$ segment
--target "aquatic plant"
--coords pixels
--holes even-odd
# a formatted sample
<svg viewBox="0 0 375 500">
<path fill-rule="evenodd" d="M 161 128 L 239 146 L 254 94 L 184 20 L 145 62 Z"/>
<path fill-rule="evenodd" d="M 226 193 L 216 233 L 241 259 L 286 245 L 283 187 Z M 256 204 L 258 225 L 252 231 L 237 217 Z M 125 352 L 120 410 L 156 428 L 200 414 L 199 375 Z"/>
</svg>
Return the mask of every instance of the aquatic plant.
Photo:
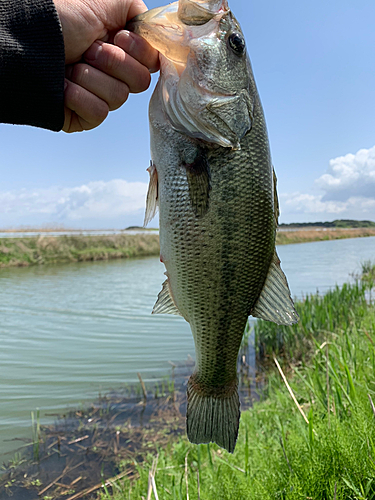
<svg viewBox="0 0 375 500">
<path fill-rule="evenodd" d="M 368 288 L 364 281 L 360 280 L 353 284 L 344 284 L 341 288 L 337 286 L 323 295 L 319 293 L 308 295 L 302 300 L 295 302 L 295 307 L 300 317 L 300 322 L 292 326 L 282 326 L 269 322 L 258 320 L 254 326 L 256 348 L 259 359 L 269 357 L 274 353 L 282 352 L 284 356 L 294 360 L 302 358 L 314 348 L 315 339 L 320 339 L 334 331 L 339 327 L 343 329 L 353 325 L 358 325 L 366 312 L 368 305 L 366 298 L 366 292 Z"/>
<path fill-rule="evenodd" d="M 372 292 L 375 286 L 375 262 L 371 261 L 372 260 L 367 260 L 362 263 L 362 271 L 361 280 L 365 288 L 368 292 L 369 296 L 369 301 L 371 305 L 372 302 Z"/>
<path fill-rule="evenodd" d="M 194 498 L 208 500 L 297 499 L 313 498 L 319 500 L 375 499 L 375 378 L 375 320 L 373 309 L 363 298 L 362 288 L 358 284 L 346 286 L 342 294 L 336 289 L 322 302 L 319 296 L 318 307 L 329 311 L 328 318 L 319 312 L 322 326 L 331 325 L 329 333 L 323 331 L 326 338 L 321 344 L 317 337 L 310 335 L 312 351 L 307 363 L 301 361 L 296 364 L 283 363 L 282 376 L 276 371 L 269 374 L 264 400 L 242 414 L 239 438 L 234 455 L 230 454 L 213 445 L 191 445 L 184 436 L 156 454 L 145 455 L 143 464 L 137 464 L 138 480 L 122 479 L 101 495 L 103 500 L 117 500 L 151 498 L 152 492 L 158 500 Z M 305 332 L 311 332 L 310 310 L 315 300 L 310 298 L 309 303 L 301 302 L 301 313 L 304 306 L 308 311 L 302 315 L 302 324 Z M 355 306 L 353 314 L 345 314 L 343 309 Z M 340 300 L 346 300 L 341 309 L 338 304 Z"/>
</svg>

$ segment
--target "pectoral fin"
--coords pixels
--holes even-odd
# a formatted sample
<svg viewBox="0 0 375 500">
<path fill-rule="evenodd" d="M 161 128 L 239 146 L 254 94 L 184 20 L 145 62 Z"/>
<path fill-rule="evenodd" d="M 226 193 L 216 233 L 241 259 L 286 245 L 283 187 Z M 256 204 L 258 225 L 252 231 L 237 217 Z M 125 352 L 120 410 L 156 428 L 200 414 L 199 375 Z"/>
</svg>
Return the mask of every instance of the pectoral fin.
<svg viewBox="0 0 375 500">
<path fill-rule="evenodd" d="M 278 221 L 280 212 L 279 207 L 278 197 L 277 192 L 277 179 L 274 168 L 273 169 L 273 184 L 274 204 L 274 214 L 275 218 L 276 228 L 278 227 Z"/>
<path fill-rule="evenodd" d="M 193 209 L 195 213 L 199 218 L 207 212 L 209 204 L 209 195 L 211 187 L 210 182 L 210 172 L 206 153 L 204 149 L 199 149 L 197 155 L 192 163 L 183 162 L 183 166 L 186 168 L 187 178 L 189 189 L 189 193 Z"/>
<path fill-rule="evenodd" d="M 276 250 L 270 266 L 266 281 L 258 300 L 250 313 L 252 316 L 273 322 L 280 325 L 291 325 L 298 322 L 299 317 L 294 307 L 286 277 L 280 267 L 280 262 Z"/>
<path fill-rule="evenodd" d="M 164 281 L 162 290 L 159 294 L 156 302 L 153 309 L 152 314 L 169 314 L 178 315 L 182 316 L 180 312 L 175 304 L 170 291 L 169 281 L 168 279 Z"/>
<path fill-rule="evenodd" d="M 149 172 L 150 178 L 146 202 L 146 208 L 144 222 L 144 227 L 146 227 L 148 223 L 152 220 L 156 213 L 158 209 L 158 178 L 157 171 L 155 165 L 151 161 L 150 167 L 146 170 Z"/>
</svg>

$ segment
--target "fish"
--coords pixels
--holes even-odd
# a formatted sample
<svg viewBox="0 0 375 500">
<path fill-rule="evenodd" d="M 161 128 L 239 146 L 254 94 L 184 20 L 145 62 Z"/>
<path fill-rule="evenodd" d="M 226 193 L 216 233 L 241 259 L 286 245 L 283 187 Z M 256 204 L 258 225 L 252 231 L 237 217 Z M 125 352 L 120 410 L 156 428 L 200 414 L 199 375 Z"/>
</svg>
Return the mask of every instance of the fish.
<svg viewBox="0 0 375 500">
<path fill-rule="evenodd" d="M 126 28 L 143 37 L 160 52 L 160 75 L 149 105 L 151 155 L 150 178 L 146 204 L 145 225 L 159 212 L 160 258 L 166 269 L 166 279 L 153 309 L 153 314 L 173 314 L 182 316 L 189 324 L 194 338 L 196 359 L 195 368 L 188 382 L 186 424 L 188 440 L 197 444 L 214 442 L 233 454 L 237 440 L 240 417 L 237 370 L 238 353 L 249 315 L 286 326 L 298 321 L 287 280 L 281 268 L 275 245 L 279 211 L 275 174 L 272 163 L 265 118 L 253 74 L 244 35 L 226 0 L 180 0 L 171 4 L 150 10 L 132 19 Z"/>
</svg>

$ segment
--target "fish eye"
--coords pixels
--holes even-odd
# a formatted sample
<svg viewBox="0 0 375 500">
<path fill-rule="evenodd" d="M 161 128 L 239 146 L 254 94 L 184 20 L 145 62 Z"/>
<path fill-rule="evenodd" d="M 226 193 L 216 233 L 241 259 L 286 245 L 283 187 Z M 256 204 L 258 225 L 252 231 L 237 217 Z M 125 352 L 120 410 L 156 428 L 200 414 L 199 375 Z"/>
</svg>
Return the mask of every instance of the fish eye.
<svg viewBox="0 0 375 500">
<path fill-rule="evenodd" d="M 228 41 L 229 45 L 232 50 L 236 55 L 240 56 L 244 53 L 245 49 L 245 41 L 243 37 L 240 33 L 233 33 L 229 36 Z"/>
</svg>

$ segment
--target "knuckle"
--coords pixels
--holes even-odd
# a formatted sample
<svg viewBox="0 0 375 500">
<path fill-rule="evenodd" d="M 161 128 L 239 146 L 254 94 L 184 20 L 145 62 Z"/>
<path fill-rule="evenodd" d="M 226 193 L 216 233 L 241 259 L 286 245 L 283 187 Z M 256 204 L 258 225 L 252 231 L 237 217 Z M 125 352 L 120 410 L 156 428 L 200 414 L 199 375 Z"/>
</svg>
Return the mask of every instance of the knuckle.
<svg viewBox="0 0 375 500">
<path fill-rule="evenodd" d="M 98 97 L 75 83 L 71 83 L 66 87 L 65 94 L 65 107 L 73 111 L 70 118 L 71 120 L 70 126 L 66 127 L 74 131 L 77 129 L 71 124 L 75 122 L 74 117 L 76 114 L 80 123 L 86 123 L 91 129 L 97 126 L 105 120 L 109 112 L 109 107 L 107 103 Z"/>
<path fill-rule="evenodd" d="M 151 76 L 149 72 L 145 67 L 144 69 L 143 69 L 137 73 L 137 78 L 135 78 L 133 84 L 131 88 L 131 92 L 135 93 L 139 93 L 144 91 L 148 89 L 150 85 L 151 81 Z"/>
<path fill-rule="evenodd" d="M 65 104 L 68 108 L 73 109 L 75 108 L 75 104 L 79 101 L 80 92 L 80 88 L 73 84 L 68 82 L 68 84 L 65 90 L 64 96 L 65 102 Z"/>
<path fill-rule="evenodd" d="M 126 84 L 119 81 L 116 85 L 116 87 L 113 92 L 113 97 L 111 101 L 109 109 L 112 111 L 117 109 L 123 105 L 126 101 L 128 99 L 129 93 L 129 89 L 127 85 Z"/>
<path fill-rule="evenodd" d="M 150 85 L 151 81 L 151 76 L 149 71 L 147 70 L 145 73 L 143 81 L 143 86 L 141 90 L 142 91 L 144 91 L 148 89 Z"/>
<path fill-rule="evenodd" d="M 90 124 L 94 127 L 95 127 L 101 124 L 107 117 L 109 112 L 109 108 L 107 104 L 102 101 L 97 103 L 97 105 L 92 107 L 92 110 L 91 115 L 89 120 Z"/>
<path fill-rule="evenodd" d="M 105 51 L 105 65 L 107 69 L 110 73 L 116 73 L 119 69 L 124 60 L 125 55 L 123 51 L 117 47 L 108 44 Z"/>
<path fill-rule="evenodd" d="M 86 64 L 82 63 L 78 63 L 73 66 L 71 77 L 71 81 L 79 85 L 84 86 L 87 81 L 89 75 L 90 67 Z"/>
</svg>

